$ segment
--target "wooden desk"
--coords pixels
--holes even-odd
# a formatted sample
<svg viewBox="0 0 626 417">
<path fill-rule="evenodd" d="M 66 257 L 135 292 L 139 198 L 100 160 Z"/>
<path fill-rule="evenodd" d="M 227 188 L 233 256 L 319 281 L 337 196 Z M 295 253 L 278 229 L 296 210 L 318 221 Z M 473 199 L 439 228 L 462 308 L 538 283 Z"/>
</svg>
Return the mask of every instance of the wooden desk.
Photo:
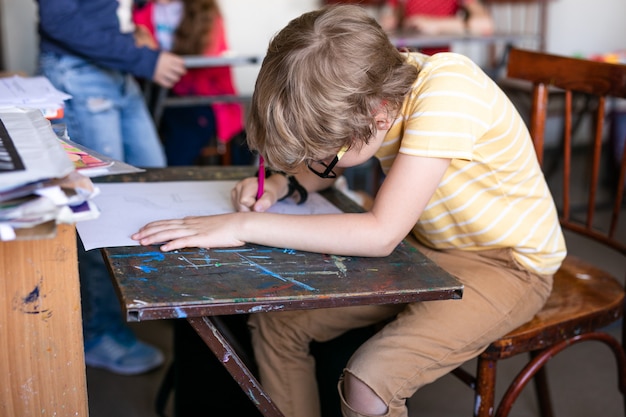
<svg viewBox="0 0 626 417">
<path fill-rule="evenodd" d="M 104 253 L 128 321 L 186 318 L 263 414 L 267 416 L 278 417 L 282 414 L 261 387 L 231 343 L 217 316 L 222 315 L 374 304 L 401 303 L 430 300 L 459 299 L 462 295 L 462 285 L 424 256 L 405 240 L 387 258 L 366 258 L 325 255 L 292 250 L 249 245 L 238 248 L 208 250 L 195 248 L 163 253 L 156 247 L 122 247 L 105 249 Z M 171 168 L 150 170 L 145 173 L 101 179 L 108 181 L 220 180 L 241 178 L 255 173 L 253 167 L 196 167 L 192 168 Z M 358 211 L 359 207 L 338 191 L 327 191 L 322 194 L 344 211 Z"/>
<path fill-rule="evenodd" d="M 75 228 L 71 225 L 59 225 L 54 238 L 0 242 L 0 269 L 1 273 L 0 308 L 0 415 L 25 417 L 68 416 L 86 417 L 88 413 L 85 369 Z"/>
</svg>

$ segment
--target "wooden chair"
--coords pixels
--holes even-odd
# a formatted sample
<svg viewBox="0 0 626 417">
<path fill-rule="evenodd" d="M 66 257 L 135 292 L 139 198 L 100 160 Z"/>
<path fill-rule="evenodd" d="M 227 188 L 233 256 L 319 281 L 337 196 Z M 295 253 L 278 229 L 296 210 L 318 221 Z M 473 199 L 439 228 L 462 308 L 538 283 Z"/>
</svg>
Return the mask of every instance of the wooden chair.
<svg viewBox="0 0 626 417">
<path fill-rule="evenodd" d="M 609 64 L 516 49 L 511 49 L 508 63 L 508 77 L 530 81 L 533 85 L 531 115 L 529 127 L 540 162 L 544 161 L 544 154 L 548 154 L 544 135 L 549 87 L 563 89 L 565 96 L 564 133 L 561 159 L 563 185 L 552 190 L 555 195 L 563 194 L 556 200 L 563 229 L 600 243 L 618 254 L 620 259 L 626 259 L 626 233 L 618 239 L 617 229 L 619 214 L 626 212 L 623 201 L 626 171 L 626 152 L 622 155 L 614 176 L 619 175 L 612 190 L 603 193 L 600 181 L 601 170 L 607 168 L 601 157 L 605 148 L 605 103 L 611 97 L 626 98 L 626 65 Z M 608 346 L 615 356 L 619 388 L 622 394 L 626 394 L 626 356 L 624 351 L 626 328 L 622 319 L 622 342 L 601 329 L 623 318 L 625 289 L 620 280 L 600 268 L 601 258 L 592 264 L 569 255 L 555 276 L 553 291 L 544 308 L 529 322 L 492 343 L 478 358 L 476 377 L 460 368 L 452 372 L 475 389 L 474 416 L 507 416 L 519 394 L 529 381 L 534 378 L 542 417 L 549 417 L 553 415 L 549 394 L 545 365 L 552 357 L 570 346 L 587 341 L 598 341 Z M 571 106 L 573 92 L 595 95 L 598 104 L 593 125 L 594 131 L 585 155 L 591 159 L 584 172 L 573 166 L 572 138 L 569 129 L 572 123 Z M 509 386 L 496 407 L 495 401 L 496 366 L 499 361 L 519 354 L 529 354 L 529 360 Z M 602 212 L 597 209 L 609 199 L 613 199 L 607 224 L 600 224 Z M 582 209 L 578 208 L 579 196 L 575 193 L 583 186 L 587 189 L 585 202 Z M 582 172 L 587 184 L 570 185 L 571 177 Z"/>
</svg>

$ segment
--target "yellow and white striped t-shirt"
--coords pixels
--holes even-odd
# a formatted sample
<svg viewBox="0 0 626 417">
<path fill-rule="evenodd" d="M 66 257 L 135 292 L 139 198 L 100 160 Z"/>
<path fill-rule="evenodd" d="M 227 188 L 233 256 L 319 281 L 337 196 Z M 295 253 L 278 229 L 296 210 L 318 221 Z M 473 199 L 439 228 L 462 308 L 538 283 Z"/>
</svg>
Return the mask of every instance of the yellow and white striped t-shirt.
<svg viewBox="0 0 626 417">
<path fill-rule="evenodd" d="M 388 172 L 398 153 L 426 157 L 449 158 L 452 162 L 442 181 L 413 230 L 417 238 L 425 245 L 439 249 L 456 248 L 466 250 L 478 250 L 510 247 L 518 261 L 527 268 L 542 274 L 552 274 L 557 270 L 566 253 L 565 245 L 553 200 L 537 161 L 530 136 L 523 121 L 510 101 L 494 82 L 474 63 L 462 55 L 442 52 L 431 57 L 420 54 L 407 54 L 408 60 L 420 69 L 419 75 L 377 154 L 384 171 Z"/>
</svg>

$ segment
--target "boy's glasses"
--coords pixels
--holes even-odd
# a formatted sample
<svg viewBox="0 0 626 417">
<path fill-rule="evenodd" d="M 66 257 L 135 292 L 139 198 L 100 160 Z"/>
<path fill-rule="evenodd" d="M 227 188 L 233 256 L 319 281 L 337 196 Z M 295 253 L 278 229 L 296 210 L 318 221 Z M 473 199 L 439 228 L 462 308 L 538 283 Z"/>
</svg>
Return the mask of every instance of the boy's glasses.
<svg viewBox="0 0 626 417">
<path fill-rule="evenodd" d="M 325 179 L 336 178 L 337 174 L 333 170 L 338 162 L 348 150 L 348 146 L 343 146 L 329 164 L 319 160 L 307 162 L 307 167 L 314 173 L 318 176 Z"/>
</svg>

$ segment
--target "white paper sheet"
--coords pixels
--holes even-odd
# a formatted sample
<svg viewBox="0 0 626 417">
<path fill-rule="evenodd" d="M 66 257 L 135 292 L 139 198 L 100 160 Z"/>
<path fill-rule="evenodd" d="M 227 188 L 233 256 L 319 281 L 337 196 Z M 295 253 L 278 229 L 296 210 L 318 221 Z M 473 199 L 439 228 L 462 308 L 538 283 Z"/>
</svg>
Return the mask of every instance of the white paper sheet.
<svg viewBox="0 0 626 417">
<path fill-rule="evenodd" d="M 27 77 L 22 77 L 17 76 L 0 78 L 0 105 L 9 106 L 20 106 L 41 109 L 46 107 L 61 106 L 64 101 L 70 99 L 71 96 L 56 89 L 47 78 L 43 76 Z"/>
<path fill-rule="evenodd" d="M 105 247 L 135 246 L 139 244 L 130 238 L 132 234 L 151 221 L 201 215 L 210 215 L 234 212 L 230 199 L 230 192 L 237 181 L 183 181 L 179 182 L 134 183 L 99 183 L 100 194 L 93 199 L 101 212 L 99 219 L 83 221 L 77 224 L 77 229 L 86 250 Z M 317 193 L 310 193 L 306 203 L 299 206 L 289 199 L 278 203 L 269 211 L 276 213 L 301 214 L 315 214 L 340 213 L 341 211 Z"/>
</svg>

